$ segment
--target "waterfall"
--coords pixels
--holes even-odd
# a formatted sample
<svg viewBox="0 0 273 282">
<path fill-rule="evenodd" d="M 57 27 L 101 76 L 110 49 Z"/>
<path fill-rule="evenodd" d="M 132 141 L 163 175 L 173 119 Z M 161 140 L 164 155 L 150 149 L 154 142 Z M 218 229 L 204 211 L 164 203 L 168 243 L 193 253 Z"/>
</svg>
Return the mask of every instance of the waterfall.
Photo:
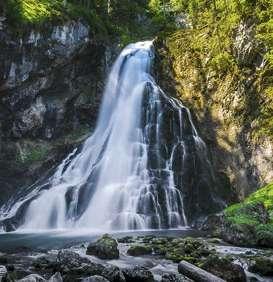
<svg viewBox="0 0 273 282">
<path fill-rule="evenodd" d="M 205 144 L 198 135 L 191 118 L 190 112 L 177 100 L 166 95 L 156 83 L 151 75 L 151 65 L 154 55 L 152 41 L 147 41 L 128 45 L 121 53 L 114 64 L 108 78 L 96 127 L 93 133 L 80 148 L 74 150 L 59 166 L 53 176 L 48 179 L 41 184 L 35 184 L 25 191 L 18 194 L 2 208 L 2 221 L 12 229 L 35 229 L 86 228 L 104 230 L 156 229 L 163 228 L 177 228 L 188 225 L 188 217 L 191 213 L 189 203 L 196 202 L 194 209 L 201 210 L 203 205 L 195 191 L 194 185 L 199 189 L 196 183 L 201 180 L 205 168 L 206 178 L 212 178 L 208 168 L 210 164 L 207 160 Z M 214 201 L 210 188 L 202 183 L 203 194 L 210 200 Z"/>
</svg>

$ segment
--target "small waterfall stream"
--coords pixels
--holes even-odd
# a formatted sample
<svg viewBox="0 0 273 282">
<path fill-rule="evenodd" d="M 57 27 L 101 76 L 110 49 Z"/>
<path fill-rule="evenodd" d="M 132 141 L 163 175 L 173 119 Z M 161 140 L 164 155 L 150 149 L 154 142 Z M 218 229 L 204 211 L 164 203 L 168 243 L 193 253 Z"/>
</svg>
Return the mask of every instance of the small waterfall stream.
<svg viewBox="0 0 273 282">
<path fill-rule="evenodd" d="M 113 66 L 105 89 L 99 117 L 95 131 L 85 142 L 82 147 L 74 150 L 59 166 L 54 175 L 41 184 L 30 187 L 28 192 L 19 193 L 2 208 L 2 221 L 6 229 L 36 229 L 85 228 L 104 230 L 115 230 L 175 228 L 187 226 L 190 214 L 194 214 L 195 210 L 190 211 L 193 206 L 197 213 L 206 208 L 202 202 L 204 197 L 211 206 L 214 201 L 209 182 L 213 180 L 206 154 L 205 145 L 197 133 L 188 110 L 178 100 L 169 97 L 158 87 L 150 73 L 151 65 L 154 54 L 151 40 L 128 45 L 121 53 Z M 201 186 L 203 190 L 202 197 L 196 192 Z"/>
</svg>

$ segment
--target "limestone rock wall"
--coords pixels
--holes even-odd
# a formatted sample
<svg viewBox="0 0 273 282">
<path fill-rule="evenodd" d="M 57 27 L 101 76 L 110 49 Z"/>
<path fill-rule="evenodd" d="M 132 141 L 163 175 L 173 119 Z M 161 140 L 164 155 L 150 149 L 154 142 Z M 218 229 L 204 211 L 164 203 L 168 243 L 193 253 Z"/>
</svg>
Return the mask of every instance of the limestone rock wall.
<svg viewBox="0 0 273 282">
<path fill-rule="evenodd" d="M 242 199 L 259 187 L 272 181 L 273 177 L 273 144 L 272 137 L 267 134 L 256 136 L 259 112 L 263 106 L 262 93 L 259 88 L 258 73 L 264 66 L 264 59 L 260 49 L 254 35 L 255 26 L 250 23 L 242 23 L 234 33 L 233 48 L 233 55 L 237 62 L 238 68 L 235 72 L 221 74 L 208 68 L 209 54 L 195 53 L 187 46 L 190 33 L 186 31 L 168 38 L 158 39 L 156 48 L 158 55 L 157 67 L 158 79 L 163 89 L 180 98 L 185 105 L 189 107 L 199 131 L 208 148 L 211 162 L 218 181 L 218 191 L 228 202 Z M 176 40 L 180 35 L 182 40 Z M 171 48 L 180 48 L 175 51 Z"/>
<path fill-rule="evenodd" d="M 0 179 L 1 203 L 18 188 L 31 183 L 38 178 L 43 176 L 45 172 L 54 167 L 73 146 L 80 143 L 91 131 L 95 124 L 106 74 L 111 61 L 115 55 L 115 46 L 92 37 L 92 27 L 80 21 L 69 21 L 65 23 L 56 25 L 51 24 L 39 28 L 26 30 L 20 33 L 12 29 L 3 22 L 0 32 L 0 161 Z"/>
</svg>

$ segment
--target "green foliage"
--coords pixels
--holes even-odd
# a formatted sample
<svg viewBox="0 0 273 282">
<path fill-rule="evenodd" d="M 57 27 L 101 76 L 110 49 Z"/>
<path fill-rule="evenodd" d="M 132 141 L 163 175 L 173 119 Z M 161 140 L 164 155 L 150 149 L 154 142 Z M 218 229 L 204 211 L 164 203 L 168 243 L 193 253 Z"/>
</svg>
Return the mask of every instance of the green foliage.
<svg viewBox="0 0 273 282">
<path fill-rule="evenodd" d="M 166 6 L 170 5 L 174 14 L 185 13 L 188 15 L 192 28 L 184 30 L 178 30 L 174 33 L 168 36 L 167 44 L 173 60 L 173 67 L 178 79 L 185 77 L 185 73 L 183 73 L 183 67 L 186 59 L 190 66 L 197 69 L 201 76 L 208 74 L 213 75 L 215 80 L 219 80 L 219 86 L 221 83 L 220 78 L 229 77 L 234 80 L 234 88 L 238 84 L 244 84 L 250 74 L 255 80 L 252 93 L 255 93 L 255 97 L 245 97 L 246 102 L 252 100 L 246 105 L 244 105 L 244 110 L 237 113 L 238 121 L 252 129 L 252 136 L 256 139 L 267 137 L 273 138 L 273 52 L 273 0 L 214 0 L 210 1 L 204 0 L 172 0 L 164 2 Z M 238 28 L 241 23 L 245 23 L 248 27 L 253 26 L 253 36 L 256 41 L 253 52 L 253 59 L 262 55 L 264 59 L 262 67 L 259 71 L 257 65 L 251 62 L 247 62 L 243 63 L 234 51 L 234 38 L 238 33 Z M 149 1 L 153 3 L 154 9 L 162 9 L 161 1 Z"/>
<path fill-rule="evenodd" d="M 219 54 L 218 54 L 210 61 L 210 65 L 213 70 L 216 71 L 221 74 L 222 73 L 226 73 L 231 69 L 234 64 L 234 59 L 228 52 L 224 52 Z"/>
<path fill-rule="evenodd" d="M 225 210 L 225 213 L 227 217 L 233 218 L 236 223 L 237 219 L 240 223 L 244 221 L 255 222 L 259 221 L 260 220 L 256 217 L 258 216 L 255 212 L 255 205 L 258 203 L 262 203 L 271 215 L 273 221 L 273 183 L 271 183 L 261 188 L 252 194 L 247 198 L 245 200 L 243 203 L 236 204 L 229 207 Z"/>
<path fill-rule="evenodd" d="M 26 23 L 40 23 L 46 20 L 55 19 L 60 17 L 62 13 L 62 0 L 8 0 L 6 5 L 7 9 L 7 13 L 9 22 L 13 24 Z"/>
<path fill-rule="evenodd" d="M 149 3 L 149 7 L 151 11 L 155 14 L 159 14 L 163 13 L 164 7 L 164 2 L 161 0 L 150 0 Z"/>
<path fill-rule="evenodd" d="M 48 153 L 48 148 L 42 144 L 41 145 L 29 146 L 24 147 L 18 156 L 17 161 L 20 163 L 27 164 L 27 165 L 31 164 L 35 162 L 43 161 L 46 157 Z"/>
<path fill-rule="evenodd" d="M 229 207 L 225 210 L 225 214 L 226 216 L 232 223 L 240 225 L 247 225 L 254 226 L 259 224 L 260 222 L 259 213 L 257 213 L 256 209 L 257 205 L 257 201 L 253 203 L 241 203 L 233 205 Z"/>
<path fill-rule="evenodd" d="M 272 221 L 273 219 L 273 183 L 271 183 L 252 194 L 244 201 L 247 203 L 251 203 L 256 202 L 258 201 L 263 203 L 269 212 L 270 213 L 272 214 Z"/>
<path fill-rule="evenodd" d="M 19 30 L 23 30 L 23 26 L 28 25 L 42 25 L 47 22 L 58 21 L 65 21 L 71 19 L 82 19 L 88 22 L 91 27 L 91 32 L 95 34 L 97 39 L 103 38 L 105 40 L 120 37 L 122 46 L 130 42 L 148 37 L 151 38 L 158 28 L 155 22 L 146 19 L 149 11 L 146 0 L 97 0 L 69 0 L 65 1 L 61 0 L 8 0 L 4 5 L 4 9 L 10 24 Z M 146 24 L 140 25 L 139 21 L 139 17 L 142 17 Z"/>
</svg>

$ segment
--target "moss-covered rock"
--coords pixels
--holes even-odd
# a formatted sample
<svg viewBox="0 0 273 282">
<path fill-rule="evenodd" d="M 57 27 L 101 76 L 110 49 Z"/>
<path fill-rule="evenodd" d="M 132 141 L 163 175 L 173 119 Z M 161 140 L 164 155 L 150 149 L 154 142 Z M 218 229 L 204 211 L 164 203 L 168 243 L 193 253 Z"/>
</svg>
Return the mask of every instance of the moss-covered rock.
<svg viewBox="0 0 273 282">
<path fill-rule="evenodd" d="M 108 235 L 109 234 L 104 234 L 102 237 L 95 242 L 90 243 L 87 248 L 86 254 L 89 255 L 93 255 L 99 257 L 97 258 L 106 259 L 115 259 L 119 258 L 119 255 L 118 244 L 116 240 Z"/>
<path fill-rule="evenodd" d="M 161 255 L 168 259 L 169 259 L 175 262 L 180 262 L 182 259 L 191 263 L 196 263 L 214 252 L 208 248 L 208 245 L 202 240 L 191 238 L 163 238 L 165 239 L 158 238 L 160 239 L 155 239 L 151 241 L 151 246 L 155 254 Z"/>
<path fill-rule="evenodd" d="M 268 247 L 273 247 L 273 219 L 272 215 L 273 205 L 272 197 L 273 189 L 273 185 L 269 184 L 249 196 L 244 202 L 230 206 L 224 212 L 222 224 L 222 229 L 221 233 L 223 238 L 227 241 L 237 245 L 258 245 Z"/>
<path fill-rule="evenodd" d="M 261 274 L 259 275 L 269 276 L 273 275 L 273 261 L 270 259 L 263 257 L 258 257 L 260 256 L 256 257 L 252 260 L 251 265 L 250 265 L 248 270 L 251 272 Z"/>
<path fill-rule="evenodd" d="M 137 244 L 130 246 L 130 247 L 127 252 L 128 254 L 132 256 L 136 256 L 147 255 L 152 253 L 152 248 L 150 246 L 144 245 Z"/>
<path fill-rule="evenodd" d="M 209 255 L 204 261 L 199 264 L 199 266 L 207 271 L 212 273 L 228 282 L 241 282 L 246 281 L 246 276 L 243 268 L 240 266 L 236 264 L 232 263 L 232 261 L 227 258 L 222 258 L 215 255 Z"/>
<path fill-rule="evenodd" d="M 124 236 L 126 237 L 119 238 L 117 239 L 118 243 L 128 243 L 126 244 L 130 243 L 133 243 L 134 242 L 134 238 L 131 236 Z"/>
</svg>

